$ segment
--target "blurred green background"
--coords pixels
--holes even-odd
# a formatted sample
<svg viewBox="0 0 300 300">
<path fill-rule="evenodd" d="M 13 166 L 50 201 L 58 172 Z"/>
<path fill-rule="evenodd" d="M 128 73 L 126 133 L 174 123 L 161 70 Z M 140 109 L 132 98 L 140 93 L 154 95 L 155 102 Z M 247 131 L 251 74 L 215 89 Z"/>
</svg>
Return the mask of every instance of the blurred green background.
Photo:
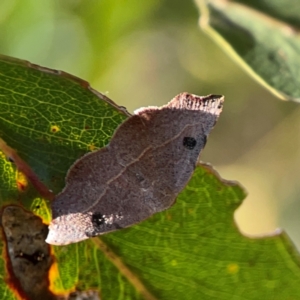
<svg viewBox="0 0 300 300">
<path fill-rule="evenodd" d="M 223 113 L 202 155 L 202 160 L 213 164 L 223 178 L 237 180 L 248 190 L 249 195 L 235 216 L 241 231 L 248 235 L 270 233 L 279 227 L 284 228 L 300 249 L 300 209 L 298 176 L 300 161 L 300 134 L 300 109 L 298 104 L 278 100 L 255 82 L 227 57 L 198 27 L 198 11 L 194 1 L 170 0 L 151 0 L 145 1 L 131 0 L 2 0 L 0 4 L 0 53 L 26 60 L 46 67 L 63 70 L 86 80 L 97 90 L 105 94 L 118 104 L 126 107 L 130 112 L 142 106 L 165 104 L 177 94 L 184 91 L 200 95 L 213 93 L 226 95 L 226 100 Z"/>
</svg>

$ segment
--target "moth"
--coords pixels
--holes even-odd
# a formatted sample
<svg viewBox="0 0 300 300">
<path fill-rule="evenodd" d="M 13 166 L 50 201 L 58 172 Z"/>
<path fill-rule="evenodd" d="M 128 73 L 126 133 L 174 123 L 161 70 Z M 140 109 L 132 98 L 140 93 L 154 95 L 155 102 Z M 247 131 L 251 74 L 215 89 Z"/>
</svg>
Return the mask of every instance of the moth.
<svg viewBox="0 0 300 300">
<path fill-rule="evenodd" d="M 187 183 L 192 175 L 200 154 L 206 143 L 207 137 L 214 126 L 222 110 L 224 97 L 219 95 L 198 96 L 187 93 L 181 93 L 175 97 L 167 104 L 161 107 L 148 107 L 139 109 L 118 127 L 108 145 L 94 152 L 88 153 L 74 163 L 68 171 L 65 188 L 57 195 L 52 203 L 52 217 L 46 242 L 55 245 L 64 245 L 81 241 L 96 236 L 131 226 L 140 222 L 159 212 L 167 209 L 173 205 L 177 196 Z"/>
</svg>

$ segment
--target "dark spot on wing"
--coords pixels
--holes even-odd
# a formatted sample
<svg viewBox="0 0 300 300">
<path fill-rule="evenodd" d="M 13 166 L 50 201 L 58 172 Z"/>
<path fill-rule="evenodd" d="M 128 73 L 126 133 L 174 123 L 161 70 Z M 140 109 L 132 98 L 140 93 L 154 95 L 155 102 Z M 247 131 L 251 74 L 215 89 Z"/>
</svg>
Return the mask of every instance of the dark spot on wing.
<svg viewBox="0 0 300 300">
<path fill-rule="evenodd" d="M 105 218 L 101 213 L 97 212 L 93 214 L 92 217 L 92 224 L 97 228 L 104 224 L 105 224 Z"/>
<path fill-rule="evenodd" d="M 183 142 L 183 146 L 188 149 L 190 150 L 194 149 L 197 143 L 196 139 L 192 137 L 184 137 Z"/>
</svg>

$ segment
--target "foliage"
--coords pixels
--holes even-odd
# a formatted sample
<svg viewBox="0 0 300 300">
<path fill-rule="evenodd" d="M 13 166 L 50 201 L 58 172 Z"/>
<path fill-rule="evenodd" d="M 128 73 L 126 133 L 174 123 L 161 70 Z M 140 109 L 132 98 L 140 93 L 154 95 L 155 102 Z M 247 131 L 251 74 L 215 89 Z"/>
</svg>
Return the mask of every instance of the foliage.
<svg viewBox="0 0 300 300">
<path fill-rule="evenodd" d="M 51 290 L 59 294 L 72 290 L 98 290 L 104 299 L 217 299 L 297 299 L 299 293 L 299 255 L 285 233 L 277 232 L 273 235 L 259 238 L 249 238 L 240 234 L 233 220 L 233 213 L 245 197 L 245 191 L 236 183 L 222 180 L 211 167 L 199 164 L 191 181 L 180 195 L 173 207 L 134 227 L 76 244 L 62 247 L 51 247 L 55 260 L 49 272 Z M 63 188 L 65 174 L 72 163 L 85 153 L 106 145 L 116 127 L 125 119 L 128 113 L 111 102 L 103 95 L 92 90 L 86 82 L 63 73 L 47 69 L 2 56 L 0 66 L 0 138 L 17 151 L 23 160 L 27 162 L 42 181 L 56 193 Z M 226 49 L 260 82 L 281 98 L 297 100 L 299 96 L 297 80 L 297 59 L 298 40 L 293 30 L 298 27 L 296 10 L 288 9 L 289 5 L 280 6 L 284 1 L 263 1 L 257 6 L 249 1 L 229 1 L 225 6 L 223 1 L 209 1 L 209 5 L 203 1 L 199 1 L 202 15 L 200 24 L 205 31 L 210 34 Z M 45 222 L 49 222 L 50 214 L 47 201 L 41 197 L 6 158 L 0 151 L 0 199 L 2 207 L 9 204 L 20 205 L 42 217 Z M 7 299 L 16 299 L 6 282 L 2 280 L 0 292 Z M 7 278 L 7 255 L 0 263 L 1 272 Z M 113 34 L 107 36 L 106 43 L 110 43 Z M 155 9 L 154 1 L 148 9 Z M 112 33 L 121 34 L 112 28 Z"/>
</svg>

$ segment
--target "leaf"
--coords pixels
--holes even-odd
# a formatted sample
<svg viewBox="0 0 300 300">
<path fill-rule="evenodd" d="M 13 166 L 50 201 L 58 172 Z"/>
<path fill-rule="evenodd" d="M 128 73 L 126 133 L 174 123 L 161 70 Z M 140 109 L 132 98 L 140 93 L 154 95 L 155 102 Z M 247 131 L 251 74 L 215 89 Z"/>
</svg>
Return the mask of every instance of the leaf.
<svg viewBox="0 0 300 300">
<path fill-rule="evenodd" d="M 300 62 L 299 58 L 300 48 L 299 30 L 300 26 L 299 18 L 300 14 L 298 4 L 291 0 L 279 1 L 268 0 L 262 1 L 251 1 L 247 0 L 235 1 L 213 0 L 198 0 L 197 2 L 201 12 L 200 23 L 201 28 L 210 36 L 239 64 L 252 76 L 260 83 L 281 99 L 300 101 L 300 78 L 299 74 Z"/>
<path fill-rule="evenodd" d="M 87 82 L 60 71 L 55 71 L 30 64 L 19 60 L 3 57 L 0 61 L 1 106 L 0 115 L 1 124 L 0 137 L 11 147 L 17 150 L 22 159 L 28 163 L 43 182 L 56 193 L 63 188 L 65 175 L 68 169 L 75 159 L 80 157 L 87 152 L 106 145 L 115 129 L 129 114 L 119 108 L 106 97 L 91 89 Z"/>
<path fill-rule="evenodd" d="M 125 110 L 118 107 L 103 95 L 91 89 L 87 82 L 60 71 L 55 71 L 39 67 L 23 61 L 1 56 L 0 61 L 0 137 L 11 147 L 15 149 L 23 160 L 28 163 L 44 184 L 56 193 L 63 188 L 65 175 L 68 169 L 75 159 L 87 152 L 107 144 L 116 127 L 129 115 Z M 50 215 L 47 203 L 30 185 L 21 173 L 16 171 L 12 164 L 6 160 L 4 153 L 0 152 L 0 196 L 1 206 L 13 203 L 20 203 L 44 218 L 46 222 L 50 222 Z M 3 280 L 0 290 L 7 291 L 7 286 Z M 1 260 L 1 268 L 4 275 L 5 263 Z"/>
<path fill-rule="evenodd" d="M 222 180 L 210 166 L 199 165 L 189 183 L 179 196 L 175 205 L 166 211 L 157 214 L 146 221 L 135 226 L 83 242 L 59 247 L 52 247 L 55 261 L 50 270 L 50 289 L 58 294 L 69 290 L 99 290 L 102 299 L 296 299 L 300 293 L 300 264 L 299 255 L 285 233 L 277 233 L 272 236 L 257 239 L 245 237 L 239 233 L 233 220 L 234 211 L 242 202 L 246 192 L 236 183 Z M 50 70 L 2 57 L 0 64 L 0 135 L 35 171 L 45 183 L 57 192 L 64 184 L 64 175 L 73 161 L 85 152 L 90 151 L 90 144 L 99 147 L 108 142 L 113 130 L 126 118 L 126 114 L 115 106 L 99 99 L 87 85 L 64 74 L 56 74 Z M 16 183 L 16 170 L 1 154 L 0 161 L 0 194 L 1 206 L 8 203 L 18 203 L 26 199 L 27 207 L 48 219 L 47 202 L 40 198 L 30 185 L 24 190 L 18 190 Z M 4 281 L 0 281 L 0 292 L 10 293 L 9 299 L 15 299 Z M 1 275 L 5 273 L 5 260 L 0 260 Z M 87 127 L 93 134 L 87 134 Z M 54 127 L 60 129 L 53 132 Z"/>
</svg>

